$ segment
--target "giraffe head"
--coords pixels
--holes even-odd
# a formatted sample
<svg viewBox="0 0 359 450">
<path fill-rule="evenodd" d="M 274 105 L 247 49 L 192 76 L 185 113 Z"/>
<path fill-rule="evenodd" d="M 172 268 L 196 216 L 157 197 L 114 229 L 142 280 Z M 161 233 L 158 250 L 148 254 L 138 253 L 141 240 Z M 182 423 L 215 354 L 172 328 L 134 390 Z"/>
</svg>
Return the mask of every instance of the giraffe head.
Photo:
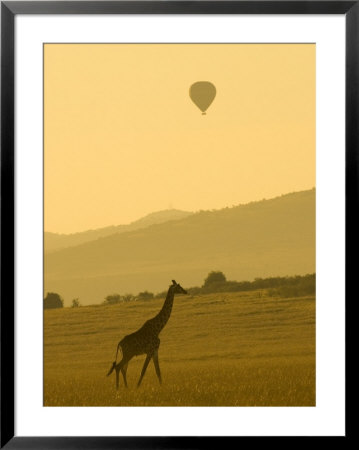
<svg viewBox="0 0 359 450">
<path fill-rule="evenodd" d="M 181 294 L 187 294 L 187 291 L 180 286 L 181 285 L 175 282 L 177 281 L 173 280 L 172 281 L 172 288 L 174 289 L 174 293 Z"/>
</svg>

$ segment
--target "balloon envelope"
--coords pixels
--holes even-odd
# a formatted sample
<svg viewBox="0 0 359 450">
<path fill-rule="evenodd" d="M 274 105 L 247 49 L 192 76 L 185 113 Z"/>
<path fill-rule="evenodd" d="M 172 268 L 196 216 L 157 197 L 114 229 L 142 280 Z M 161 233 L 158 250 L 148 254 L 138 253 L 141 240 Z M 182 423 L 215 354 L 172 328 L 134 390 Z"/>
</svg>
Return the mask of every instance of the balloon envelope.
<svg viewBox="0 0 359 450">
<path fill-rule="evenodd" d="M 189 93 L 191 99 L 202 112 L 203 115 L 213 101 L 216 95 L 216 89 L 214 85 L 210 82 L 206 81 L 199 81 L 193 84 L 192 84 L 190 88 Z"/>
</svg>

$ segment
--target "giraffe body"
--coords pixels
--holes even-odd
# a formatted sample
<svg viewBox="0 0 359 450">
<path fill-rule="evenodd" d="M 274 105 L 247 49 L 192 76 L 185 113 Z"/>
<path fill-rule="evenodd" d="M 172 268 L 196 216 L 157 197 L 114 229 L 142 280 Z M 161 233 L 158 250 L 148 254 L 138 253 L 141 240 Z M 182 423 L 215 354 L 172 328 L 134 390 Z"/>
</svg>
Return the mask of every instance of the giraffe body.
<svg viewBox="0 0 359 450">
<path fill-rule="evenodd" d="M 138 356 L 143 354 L 147 354 L 159 347 L 160 340 L 159 340 L 158 336 L 148 333 L 147 326 L 146 328 L 147 322 L 141 329 L 131 334 L 126 336 L 121 340 L 119 344 L 121 348 L 123 356 L 126 356 L 126 358 L 131 358 L 134 356 Z"/>
<path fill-rule="evenodd" d="M 155 367 L 156 373 L 161 384 L 161 376 L 158 358 L 158 351 L 160 344 L 159 334 L 167 323 L 171 314 L 175 293 L 187 294 L 187 293 L 179 284 L 172 280 L 172 284 L 169 288 L 165 301 L 161 310 L 156 316 L 151 319 L 147 320 L 139 330 L 124 337 L 118 344 L 117 348 L 116 359 L 107 375 L 109 376 L 116 369 L 116 387 L 119 388 L 119 373 L 121 370 L 124 380 L 125 386 L 127 387 L 126 373 L 128 362 L 135 356 L 146 354 L 146 358 L 137 387 L 139 386 L 145 373 L 150 360 L 153 359 Z M 122 360 L 117 364 L 117 356 L 120 349 L 122 353 Z"/>
</svg>

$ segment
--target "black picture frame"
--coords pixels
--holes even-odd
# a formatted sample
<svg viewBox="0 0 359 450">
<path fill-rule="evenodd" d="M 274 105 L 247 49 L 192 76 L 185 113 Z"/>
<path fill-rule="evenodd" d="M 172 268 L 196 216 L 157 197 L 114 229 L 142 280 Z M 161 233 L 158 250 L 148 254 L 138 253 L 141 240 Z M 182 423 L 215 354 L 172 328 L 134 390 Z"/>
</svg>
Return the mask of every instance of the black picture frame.
<svg viewBox="0 0 359 450">
<path fill-rule="evenodd" d="M 27 437 L 14 435 L 15 408 L 14 403 L 14 229 L 15 222 L 14 213 L 14 66 L 15 50 L 14 43 L 15 17 L 20 14 L 334 14 L 345 15 L 346 21 L 346 220 L 346 413 L 346 438 L 351 436 L 349 380 L 350 372 L 348 353 L 348 346 L 353 338 L 349 321 L 350 299 L 355 300 L 357 271 L 355 262 L 358 240 L 359 221 L 356 214 L 359 204 L 359 185 L 358 178 L 359 154 L 359 1 L 257 1 L 48 1 L 1 1 L 1 197 L 1 439 L 0 446 L 9 449 L 113 449 L 117 448 L 130 449 L 149 449 L 206 448 L 210 446 L 220 446 L 233 447 L 243 443 L 243 437 L 81 437 Z M 288 438 L 281 438 L 287 443 Z"/>
</svg>

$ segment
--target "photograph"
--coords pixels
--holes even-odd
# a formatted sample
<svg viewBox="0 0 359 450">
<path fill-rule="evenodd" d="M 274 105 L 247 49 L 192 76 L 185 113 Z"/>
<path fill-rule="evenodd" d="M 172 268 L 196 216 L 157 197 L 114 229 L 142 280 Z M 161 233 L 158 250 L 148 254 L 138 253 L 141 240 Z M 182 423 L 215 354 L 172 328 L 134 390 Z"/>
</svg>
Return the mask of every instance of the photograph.
<svg viewBox="0 0 359 450">
<path fill-rule="evenodd" d="M 195 407 L 316 407 L 316 43 L 55 43 L 43 43 L 43 407 Z"/>
</svg>

